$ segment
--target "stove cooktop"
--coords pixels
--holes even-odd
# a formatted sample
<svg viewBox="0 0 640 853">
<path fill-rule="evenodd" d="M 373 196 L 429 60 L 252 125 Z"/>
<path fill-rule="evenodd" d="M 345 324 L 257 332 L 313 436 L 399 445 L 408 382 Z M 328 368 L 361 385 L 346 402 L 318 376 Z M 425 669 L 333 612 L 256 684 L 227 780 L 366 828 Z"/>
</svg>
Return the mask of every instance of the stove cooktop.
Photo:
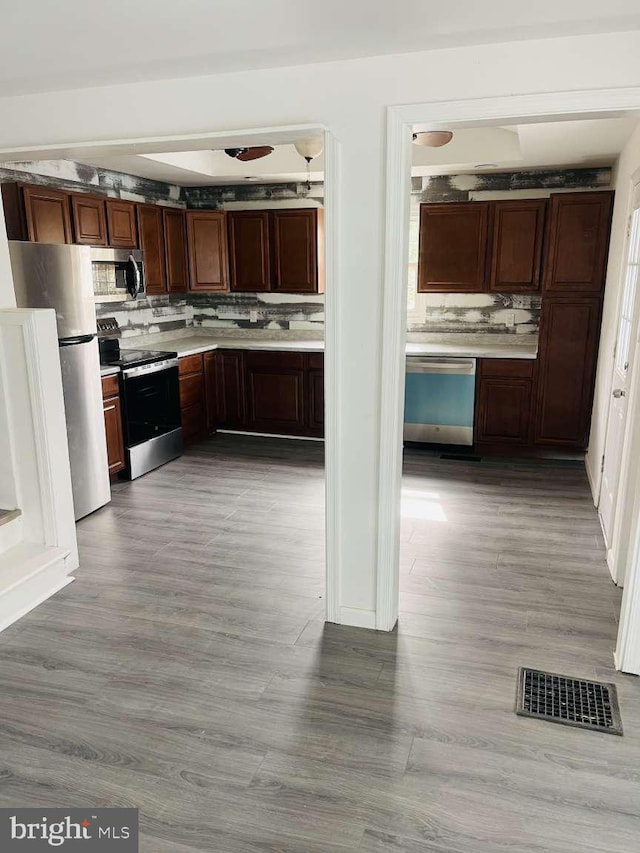
<svg viewBox="0 0 640 853">
<path fill-rule="evenodd" d="M 155 351 L 127 349 L 111 353 L 101 353 L 101 366 L 118 366 L 122 368 L 127 368 L 149 364 L 167 359 L 176 358 L 178 353 L 174 352 Z"/>
</svg>

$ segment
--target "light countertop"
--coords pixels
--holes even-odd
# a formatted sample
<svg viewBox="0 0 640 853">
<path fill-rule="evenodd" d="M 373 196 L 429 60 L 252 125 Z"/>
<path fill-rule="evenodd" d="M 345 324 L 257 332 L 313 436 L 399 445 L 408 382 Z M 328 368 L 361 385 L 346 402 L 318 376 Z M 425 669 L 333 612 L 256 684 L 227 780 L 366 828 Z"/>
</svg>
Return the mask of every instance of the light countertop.
<svg viewBox="0 0 640 853">
<path fill-rule="evenodd" d="M 261 337 L 258 332 L 255 337 L 245 336 L 234 337 L 211 334 L 198 334 L 145 342 L 143 336 L 121 340 L 121 348 L 140 348 L 175 352 L 181 357 L 218 349 L 314 352 L 324 352 L 324 341 L 318 340 Z M 511 336 L 497 335 L 449 335 L 440 337 L 432 336 L 427 340 L 407 342 L 406 353 L 410 356 L 434 356 L 520 359 L 533 359 L 537 357 L 538 337 L 532 336 L 526 341 L 521 338 L 511 341 Z"/>
<path fill-rule="evenodd" d="M 117 366 L 101 366 L 100 373 L 101 377 L 105 377 L 110 375 L 114 375 L 120 372 L 120 368 Z"/>
</svg>

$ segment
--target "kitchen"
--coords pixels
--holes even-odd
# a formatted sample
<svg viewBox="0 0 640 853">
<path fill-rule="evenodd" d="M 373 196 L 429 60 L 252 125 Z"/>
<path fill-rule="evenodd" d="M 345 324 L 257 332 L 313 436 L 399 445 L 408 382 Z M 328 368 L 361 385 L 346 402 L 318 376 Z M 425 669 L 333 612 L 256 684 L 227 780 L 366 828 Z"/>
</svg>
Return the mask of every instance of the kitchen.
<svg viewBox="0 0 640 853">
<path fill-rule="evenodd" d="M 78 448 L 74 483 L 93 483 L 96 495 L 76 498 L 78 519 L 108 502 L 109 480 L 137 478 L 217 433 L 234 432 L 322 440 L 324 428 L 323 319 L 324 302 L 322 140 L 318 137 L 287 145 L 241 147 L 209 152 L 209 182 L 203 185 L 202 152 L 94 158 L 91 163 L 51 163 L 3 164 L 2 193 L 15 270 L 36 245 L 84 245 L 85 288 L 93 291 L 95 307 L 87 306 L 86 323 L 69 333 L 99 336 L 101 390 L 107 457 Z M 602 120 L 590 129 L 591 151 L 580 152 L 580 163 L 549 166 L 548 137 L 558 132 L 557 124 L 530 140 L 531 126 L 458 130 L 446 138 L 417 130 L 414 140 L 407 331 L 407 383 L 404 442 L 463 454 L 578 458 L 586 450 L 596 364 L 600 310 L 612 209 L 611 164 L 633 126 L 630 119 Z M 564 159 L 585 133 L 579 122 L 564 123 Z M 19 304 L 40 305 L 23 269 L 17 289 Z M 517 139 L 528 140 L 527 162 L 517 170 Z M 87 419 L 87 431 L 96 430 L 95 413 L 72 416 Z M 585 227 L 591 236 L 582 245 L 576 241 L 577 229 Z M 490 152 L 499 163 L 475 165 Z M 133 173 L 116 172 L 120 159 Z M 91 188 L 97 184 L 112 190 L 98 194 Z"/>
<path fill-rule="evenodd" d="M 2 804 L 9 807 L 139 808 L 140 849 L 362 851 L 452 849 L 632 850 L 638 833 L 634 767 L 640 759 L 636 642 L 615 639 L 626 620 L 594 507 L 609 408 L 613 345 L 626 270 L 627 220 L 640 143 L 634 106 L 639 35 L 563 37 L 559 19 L 547 41 L 490 41 L 505 36 L 505 8 L 472 15 L 484 45 L 258 70 L 267 30 L 259 14 L 235 15 L 243 40 L 260 29 L 243 71 L 179 78 L 172 63 L 177 46 L 212 45 L 234 50 L 218 4 L 143 16 L 134 4 L 127 12 L 127 43 L 140 64 L 152 49 L 167 79 L 125 83 L 122 53 L 110 50 L 124 19 L 103 8 L 90 38 L 78 39 L 73 16 L 36 15 L 19 34 L 9 26 L 11 74 L 21 74 L 20 53 L 51 83 L 87 87 L 0 98 L 5 131 L 0 183 L 17 185 L 14 235 L 29 237 L 29 216 L 63 243 L 31 245 L 86 252 L 82 280 L 96 317 L 87 329 L 55 329 L 53 312 L 14 308 L 9 246 L 1 233 L 0 439 L 10 438 L 11 457 L 0 464 L 0 505 L 23 513 L 0 526 L 0 540 L 22 520 L 22 541 L 0 556 L 0 651 L 3 692 Z M 84 343 L 92 347 L 92 419 L 104 430 L 100 469 L 112 500 L 74 522 L 59 364 Z M 521 666 L 617 687 L 624 737 L 527 718 L 514 711 Z M 287 209 L 324 211 L 326 292 L 278 292 L 276 213 Z M 547 262 L 553 248 L 601 246 L 607 197 L 615 192 L 605 284 L 588 250 L 579 273 L 594 289 L 558 293 L 571 278 Z M 381 18 L 353 11 L 355 33 L 379 19 L 387 42 L 414 22 L 395 7 Z M 324 134 L 324 152 L 307 163 L 294 146 L 312 126 Z M 12 595 L 11 552 L 18 546 L 29 558 L 20 567 L 30 594 Z M 242 243 L 254 290 L 233 290 Z M 274 152 L 244 162 L 223 149 L 269 145 Z M 411 130 L 452 136 L 439 148 L 411 138 Z M 96 63 L 119 65 L 120 82 L 94 76 Z M 231 233 L 233 214 L 252 214 L 243 237 Z M 53 510 L 62 510 L 74 538 L 58 536 Z M 594 390 L 588 452 L 580 430 Z M 74 64 L 71 82 L 61 84 L 56 58 Z M 314 368 L 325 415 L 310 395 Z M 278 27 L 280 62 L 292 30 Z M 31 584 L 35 547 L 44 582 Z M 347 31 L 344 3 L 331 36 Z M 310 43 L 323 37 L 309 14 Z M 139 382 L 140 418 L 129 400 Z M 562 111 L 580 122 L 547 121 Z M 624 600 L 639 603 L 627 579 Z M 628 399 L 639 401 L 640 374 Z M 164 393 L 153 383 L 167 370 Z M 471 152 L 459 151 L 469 129 Z M 571 318 L 554 312 L 578 305 Z M 627 422 L 640 424 L 633 404 Z"/>
</svg>

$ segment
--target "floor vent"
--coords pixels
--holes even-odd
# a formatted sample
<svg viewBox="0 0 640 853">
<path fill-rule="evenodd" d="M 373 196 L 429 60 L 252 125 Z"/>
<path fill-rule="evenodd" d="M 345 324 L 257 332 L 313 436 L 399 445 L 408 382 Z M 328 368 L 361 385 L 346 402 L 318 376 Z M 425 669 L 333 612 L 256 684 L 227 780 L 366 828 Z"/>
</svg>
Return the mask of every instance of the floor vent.
<svg viewBox="0 0 640 853">
<path fill-rule="evenodd" d="M 520 668 L 518 674 L 516 713 L 520 715 L 611 734 L 623 735 L 615 684 L 572 678 L 529 668 Z"/>
</svg>

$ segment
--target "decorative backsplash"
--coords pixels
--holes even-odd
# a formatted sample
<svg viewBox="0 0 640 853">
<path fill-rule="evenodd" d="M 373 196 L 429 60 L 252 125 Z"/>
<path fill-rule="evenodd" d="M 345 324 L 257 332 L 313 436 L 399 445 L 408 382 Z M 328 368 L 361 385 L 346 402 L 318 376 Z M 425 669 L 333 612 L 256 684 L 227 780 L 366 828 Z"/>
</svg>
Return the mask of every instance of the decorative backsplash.
<svg viewBox="0 0 640 853">
<path fill-rule="evenodd" d="M 170 332 L 192 327 L 201 327 L 211 331 L 219 329 L 294 331 L 322 331 L 324 326 L 324 295 L 251 294 L 226 293 L 222 294 L 192 294 L 153 296 L 129 302 L 117 303 L 97 303 L 97 318 L 116 317 L 123 338 L 146 333 Z"/>
<path fill-rule="evenodd" d="M 538 294 L 503 294 L 489 293 L 467 294 L 417 294 L 414 286 L 408 305 L 407 332 L 474 333 L 529 335 L 538 333 L 541 299 Z"/>
<path fill-rule="evenodd" d="M 134 301 L 97 303 L 96 308 L 97 319 L 113 317 L 117 320 L 122 338 L 148 333 L 168 332 L 182 330 L 193 324 L 192 308 L 188 305 L 186 295 L 162 295 L 142 298 Z"/>
</svg>

